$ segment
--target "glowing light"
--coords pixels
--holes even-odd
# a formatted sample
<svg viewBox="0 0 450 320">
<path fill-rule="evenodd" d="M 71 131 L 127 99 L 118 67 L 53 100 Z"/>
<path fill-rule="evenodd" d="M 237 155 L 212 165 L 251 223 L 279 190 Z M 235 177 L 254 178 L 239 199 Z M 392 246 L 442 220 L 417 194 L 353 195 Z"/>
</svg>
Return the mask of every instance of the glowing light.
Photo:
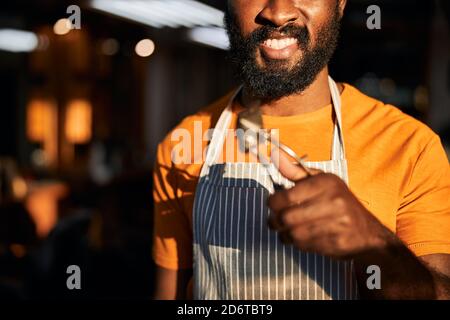
<svg viewBox="0 0 450 320">
<path fill-rule="evenodd" d="M 56 163 L 58 152 L 58 117 L 56 105 L 52 100 L 44 99 L 32 99 L 27 107 L 27 137 L 34 142 L 42 143 L 44 152 L 47 160 L 46 165 L 50 165 Z"/>
<path fill-rule="evenodd" d="M 139 41 L 136 46 L 135 49 L 136 54 L 142 57 L 147 57 L 153 54 L 155 50 L 155 45 L 153 41 L 149 39 L 144 39 L 140 41 Z"/>
<path fill-rule="evenodd" d="M 53 106 L 49 101 L 41 99 L 33 99 L 29 104 L 27 110 L 27 135 L 30 140 L 34 142 L 43 142 L 48 135 L 48 129 L 52 120 L 52 112 Z"/>
<path fill-rule="evenodd" d="M 198 27 L 190 30 L 189 29 L 188 36 L 192 41 L 206 45 L 224 50 L 227 50 L 229 47 L 229 39 L 225 29 L 216 27 Z"/>
<path fill-rule="evenodd" d="M 10 248 L 11 251 L 16 258 L 22 258 L 26 255 L 27 251 L 24 245 L 18 244 L 11 244 L 9 248 Z"/>
<path fill-rule="evenodd" d="M 39 237 L 42 238 L 46 237 L 56 224 L 58 220 L 58 216 L 59 210 L 58 206 L 59 200 L 67 196 L 68 189 L 66 185 L 59 183 L 51 183 L 30 189 L 29 194 L 25 201 L 25 205 L 36 226 L 36 231 Z"/>
<path fill-rule="evenodd" d="M 135 0 L 131 1 L 127 0 L 91 0 L 90 5 L 93 9 L 110 14 L 153 27 L 160 28 L 168 27 L 175 28 L 182 27 L 205 26 L 212 26 L 223 27 L 223 23 L 224 13 L 220 10 L 198 1 L 190 0 Z"/>
<path fill-rule="evenodd" d="M 12 181 L 12 190 L 15 198 L 18 199 L 23 199 L 27 195 L 28 189 L 26 181 L 23 178 L 19 177 L 15 177 Z"/>
<path fill-rule="evenodd" d="M 67 139 L 70 143 L 77 144 L 83 144 L 89 142 L 91 138 L 92 134 L 92 108 L 90 103 L 85 100 L 78 99 L 70 102 L 68 106 L 66 111 L 65 124 L 65 135 Z"/>
<path fill-rule="evenodd" d="M 55 34 L 60 35 L 64 35 L 68 34 L 71 30 L 71 23 L 68 19 L 64 18 L 60 19 L 54 24 L 54 25 L 53 29 Z"/>
<path fill-rule="evenodd" d="M 11 29 L 0 29 L 0 50 L 8 51 L 13 52 L 29 52 L 34 51 L 38 47 L 39 43 L 39 38 L 35 33 L 26 31 Z"/>
</svg>

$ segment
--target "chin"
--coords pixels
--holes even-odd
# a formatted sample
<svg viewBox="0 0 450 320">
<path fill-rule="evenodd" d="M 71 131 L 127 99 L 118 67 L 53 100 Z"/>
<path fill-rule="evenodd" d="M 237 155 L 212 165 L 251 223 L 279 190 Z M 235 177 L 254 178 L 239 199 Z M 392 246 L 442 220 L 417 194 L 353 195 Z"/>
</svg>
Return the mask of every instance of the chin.
<svg viewBox="0 0 450 320">
<path fill-rule="evenodd" d="M 268 60 L 263 62 L 263 64 L 259 65 L 260 70 L 263 71 L 278 73 L 285 72 L 289 72 L 293 71 L 298 62 L 294 61 L 295 62 L 288 60 Z"/>
<path fill-rule="evenodd" d="M 257 59 L 256 62 L 257 66 L 263 71 L 266 70 L 284 72 L 288 72 L 293 70 L 301 61 L 301 57 L 293 57 L 289 59 L 279 60 L 281 59 L 271 59 L 259 54 Z"/>
</svg>

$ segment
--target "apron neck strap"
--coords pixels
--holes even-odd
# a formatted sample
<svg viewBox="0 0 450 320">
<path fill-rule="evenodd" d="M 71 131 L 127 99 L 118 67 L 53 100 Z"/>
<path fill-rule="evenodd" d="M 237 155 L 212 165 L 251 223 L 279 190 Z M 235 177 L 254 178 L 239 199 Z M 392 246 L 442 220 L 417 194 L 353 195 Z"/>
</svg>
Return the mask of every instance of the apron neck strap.
<svg viewBox="0 0 450 320">
<path fill-rule="evenodd" d="M 340 93 L 336 83 L 329 75 L 328 80 L 332 99 L 332 103 L 336 119 L 334 129 L 333 141 L 332 150 L 332 160 L 343 160 L 346 158 L 345 154 L 345 146 L 343 133 L 342 118 L 342 103 Z"/>
<path fill-rule="evenodd" d="M 231 97 L 226 108 L 222 113 L 213 132 L 212 138 L 207 148 L 206 157 L 201 173 L 201 178 L 209 173 L 209 167 L 216 163 L 222 149 L 227 135 L 226 131 L 230 127 L 232 116 L 232 104 L 244 86 L 240 86 Z M 342 125 L 342 113 L 341 111 L 342 107 L 340 94 L 336 82 L 329 76 L 329 85 L 332 99 L 332 103 L 336 119 L 334 129 L 332 149 L 332 160 L 345 160 L 345 149 Z"/>
<path fill-rule="evenodd" d="M 221 151 L 222 151 L 226 136 L 227 136 L 227 130 L 230 126 L 232 117 L 232 106 L 234 101 L 244 86 L 240 86 L 233 94 L 229 100 L 227 106 L 219 118 L 213 132 L 211 140 L 207 147 L 206 156 L 205 162 L 202 168 L 200 177 L 207 175 L 209 171 L 209 167 L 215 163 L 219 156 Z"/>
</svg>

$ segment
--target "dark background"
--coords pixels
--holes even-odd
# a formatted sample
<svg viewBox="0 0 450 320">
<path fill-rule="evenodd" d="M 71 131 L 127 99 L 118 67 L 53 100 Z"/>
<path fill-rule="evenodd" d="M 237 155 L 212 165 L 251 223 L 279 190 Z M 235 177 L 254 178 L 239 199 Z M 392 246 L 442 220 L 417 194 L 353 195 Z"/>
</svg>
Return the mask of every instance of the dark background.
<svg viewBox="0 0 450 320">
<path fill-rule="evenodd" d="M 195 112 L 235 87 L 226 58 L 226 51 L 198 44 L 186 38 L 188 28 L 155 28 L 93 10 L 87 1 L 65 1 L 55 0 L 33 1 L 0 2 L 0 29 L 9 28 L 32 31 L 48 38 L 44 48 L 26 53 L 0 52 L 0 296 L 16 299 L 53 298 L 81 299 L 86 298 L 149 298 L 153 287 L 153 263 L 151 257 L 152 225 L 151 173 L 157 144 L 171 128 L 185 116 Z M 450 60 L 449 1 L 408 0 L 384 1 L 349 0 L 344 20 L 340 45 L 331 65 L 331 73 L 336 80 L 350 83 L 369 95 L 395 105 L 431 126 L 441 137 L 446 147 L 450 147 Z M 55 112 L 56 129 L 48 139 L 54 144 L 49 150 L 43 142 L 30 140 L 28 119 L 31 102 L 40 99 L 51 102 Z M 88 102 L 92 113 L 89 138 L 80 144 L 67 141 L 64 131 L 68 105 L 75 98 Z M 54 35 L 52 27 L 57 20 L 68 16 L 66 7 L 77 3 L 82 9 L 81 30 L 72 30 L 65 36 Z M 73 264 L 80 265 L 82 272 L 82 290 L 69 291 L 66 287 L 66 267 Z M 367 7 L 373 4 L 380 5 L 382 16 L 382 30 L 367 30 Z M 156 46 L 154 54 L 147 58 L 139 57 L 134 51 L 134 45 L 143 38 L 151 38 Z M 113 39 L 118 47 L 107 55 L 103 49 L 106 39 Z M 201 1 L 222 10 L 226 1 Z"/>
</svg>

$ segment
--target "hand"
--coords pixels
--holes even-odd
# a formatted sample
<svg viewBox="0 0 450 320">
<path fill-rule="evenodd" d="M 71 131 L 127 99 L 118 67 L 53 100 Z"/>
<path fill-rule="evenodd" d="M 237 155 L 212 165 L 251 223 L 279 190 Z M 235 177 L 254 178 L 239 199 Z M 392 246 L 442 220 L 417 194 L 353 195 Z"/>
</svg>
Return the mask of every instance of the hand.
<svg viewBox="0 0 450 320">
<path fill-rule="evenodd" d="M 295 182 L 295 186 L 288 190 L 279 191 L 269 197 L 269 206 L 273 212 L 269 219 L 269 226 L 278 232 L 282 242 L 286 244 L 292 244 L 303 252 L 313 252 L 339 259 L 351 258 L 360 253 L 383 248 L 386 244 L 388 231 L 359 201 L 340 178 L 335 175 L 313 170 L 310 177 L 301 168 L 293 164 L 283 155 L 278 151 L 274 151 L 272 158 L 283 176 Z"/>
</svg>

